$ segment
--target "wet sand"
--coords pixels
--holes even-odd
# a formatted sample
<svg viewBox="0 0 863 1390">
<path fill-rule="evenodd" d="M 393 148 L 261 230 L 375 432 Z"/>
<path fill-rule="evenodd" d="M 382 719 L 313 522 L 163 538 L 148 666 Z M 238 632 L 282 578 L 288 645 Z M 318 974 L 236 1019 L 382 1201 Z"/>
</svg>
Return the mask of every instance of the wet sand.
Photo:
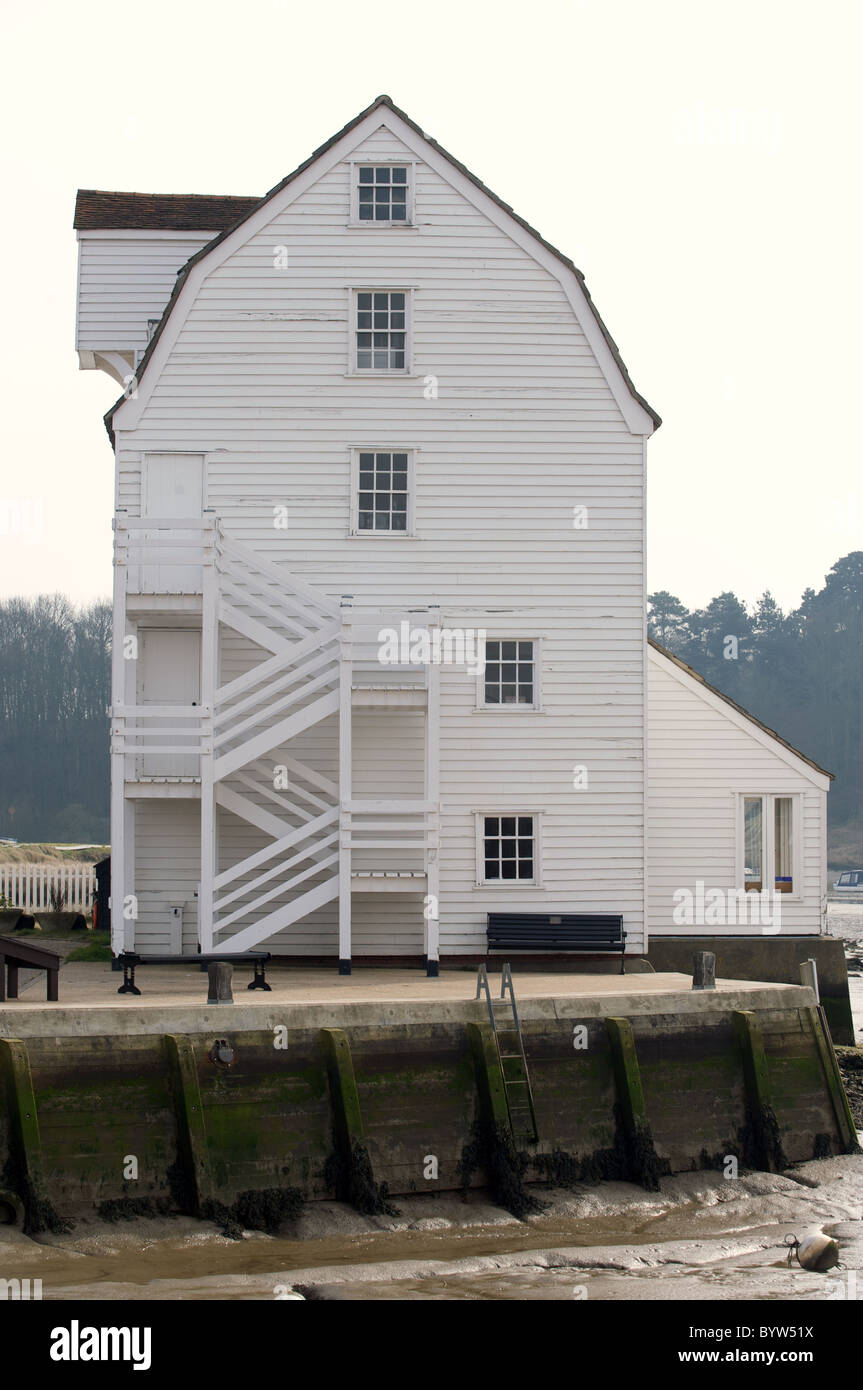
<svg viewBox="0 0 863 1390">
<path fill-rule="evenodd" d="M 212 1226 L 186 1218 L 79 1224 L 71 1234 L 33 1239 L 0 1227 L 0 1270 L 4 1277 L 42 1278 L 44 1299 L 276 1299 L 299 1290 L 305 1298 L 376 1299 L 769 1299 L 841 1297 L 847 1269 L 863 1269 L 863 1154 L 801 1164 L 791 1175 L 749 1174 L 730 1181 L 715 1173 L 683 1174 L 663 1181 L 661 1193 L 650 1194 L 623 1182 L 541 1194 L 550 1205 L 542 1214 L 520 1221 L 478 1199 L 420 1197 L 398 1200 L 399 1218 L 364 1218 L 334 1202 L 309 1208 L 292 1231 L 275 1236 L 249 1232 L 241 1242 L 225 1238 Z M 783 1243 L 786 1233 L 802 1236 L 823 1230 L 839 1239 L 844 1269 L 816 1275 L 788 1265 Z"/>
</svg>

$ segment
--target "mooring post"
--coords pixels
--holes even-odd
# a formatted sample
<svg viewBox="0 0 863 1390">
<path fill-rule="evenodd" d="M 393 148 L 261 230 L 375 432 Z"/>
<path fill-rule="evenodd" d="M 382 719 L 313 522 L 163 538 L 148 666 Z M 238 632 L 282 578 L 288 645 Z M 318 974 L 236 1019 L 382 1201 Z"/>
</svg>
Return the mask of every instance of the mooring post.
<svg viewBox="0 0 863 1390">
<path fill-rule="evenodd" d="M 192 1215 L 202 1216 L 205 1203 L 214 1196 L 200 1089 L 194 1049 L 190 1038 L 185 1035 L 165 1035 L 165 1046 L 177 1128 L 178 1157 L 191 1194 Z"/>
<path fill-rule="evenodd" d="M 716 986 L 715 977 L 715 953 L 704 951 L 696 951 L 693 956 L 693 977 L 692 990 L 699 990 L 706 989 L 715 990 Z"/>
<path fill-rule="evenodd" d="M 811 988 L 815 995 L 816 1003 L 820 1005 L 820 998 L 818 982 L 817 964 L 814 958 L 808 958 L 806 961 L 800 962 L 799 967 L 800 980 L 803 985 Z"/>
<path fill-rule="evenodd" d="M 216 961 L 208 964 L 208 994 L 207 1005 L 233 1004 L 232 985 L 233 966 L 230 962 Z"/>
</svg>

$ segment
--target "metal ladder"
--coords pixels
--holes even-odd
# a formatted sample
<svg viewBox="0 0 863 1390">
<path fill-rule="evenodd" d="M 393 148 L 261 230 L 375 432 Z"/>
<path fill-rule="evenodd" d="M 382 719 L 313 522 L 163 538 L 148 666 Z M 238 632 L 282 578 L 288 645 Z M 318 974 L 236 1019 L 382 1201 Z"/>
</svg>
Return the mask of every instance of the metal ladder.
<svg viewBox="0 0 863 1390">
<path fill-rule="evenodd" d="M 535 1143 L 539 1139 L 532 1093 L 514 992 L 510 963 L 504 963 L 502 967 L 500 1000 L 492 999 L 485 964 L 478 966 L 476 1000 L 484 992 L 500 1064 L 507 1107 L 513 1138 Z M 505 1019 L 496 1013 L 502 1006 L 510 1011 Z"/>
</svg>

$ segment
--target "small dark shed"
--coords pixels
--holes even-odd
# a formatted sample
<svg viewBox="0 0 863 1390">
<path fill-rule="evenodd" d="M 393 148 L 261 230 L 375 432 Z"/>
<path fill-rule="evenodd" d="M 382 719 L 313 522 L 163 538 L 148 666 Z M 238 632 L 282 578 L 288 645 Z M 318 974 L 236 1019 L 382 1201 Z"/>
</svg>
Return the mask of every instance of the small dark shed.
<svg viewBox="0 0 863 1390">
<path fill-rule="evenodd" d="M 109 931 L 111 924 L 110 904 L 111 882 L 111 861 L 110 856 L 94 865 L 94 869 L 96 880 L 96 891 L 94 903 L 97 929 L 101 931 Z"/>
</svg>

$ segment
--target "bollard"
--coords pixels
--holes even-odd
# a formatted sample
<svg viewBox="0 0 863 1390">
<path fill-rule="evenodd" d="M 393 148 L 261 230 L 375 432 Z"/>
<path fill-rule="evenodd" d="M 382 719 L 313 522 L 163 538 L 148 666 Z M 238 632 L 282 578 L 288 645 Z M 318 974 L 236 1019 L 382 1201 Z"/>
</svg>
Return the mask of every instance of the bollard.
<svg viewBox="0 0 863 1390">
<path fill-rule="evenodd" d="M 817 962 L 812 958 L 810 958 L 799 964 L 799 972 L 802 985 L 812 988 L 816 999 L 816 1003 L 820 1004 L 820 1000 L 817 971 Z"/>
<path fill-rule="evenodd" d="M 232 978 L 233 968 L 231 962 L 215 961 L 208 964 L 208 1005 L 233 1004 L 232 988 Z"/>
<path fill-rule="evenodd" d="M 715 989 L 715 954 L 711 952 L 700 951 L 693 954 L 693 989 Z"/>
</svg>

